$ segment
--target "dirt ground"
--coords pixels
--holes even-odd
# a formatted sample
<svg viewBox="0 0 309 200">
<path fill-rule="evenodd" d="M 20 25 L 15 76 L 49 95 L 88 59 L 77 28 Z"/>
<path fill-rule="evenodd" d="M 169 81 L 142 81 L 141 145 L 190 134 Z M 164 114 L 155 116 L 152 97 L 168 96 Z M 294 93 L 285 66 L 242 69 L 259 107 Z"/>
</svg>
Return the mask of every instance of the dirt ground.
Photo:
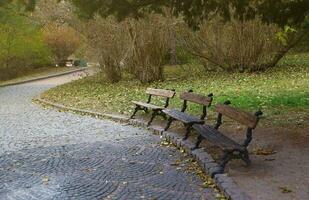
<svg viewBox="0 0 309 200">
<path fill-rule="evenodd" d="M 250 146 L 252 165 L 250 167 L 246 167 L 240 162 L 231 162 L 227 167 L 227 171 L 234 180 L 251 195 L 253 199 L 262 200 L 302 200 L 309 199 L 309 136 L 308 127 L 299 129 L 277 128 L 258 128 L 254 131 L 253 140 Z M 225 131 L 238 140 L 245 134 L 243 132 L 234 127 L 235 132 L 229 131 Z M 256 149 L 261 149 L 271 155 L 257 155 Z M 225 128 L 225 130 L 233 130 L 229 129 Z"/>
<path fill-rule="evenodd" d="M 255 200 L 309 200 L 309 127 L 295 128 L 264 128 L 258 127 L 253 133 L 253 139 L 249 147 L 250 157 L 252 164 L 247 168 L 241 160 L 230 161 L 226 167 L 226 171 L 237 183 L 245 191 Z M 220 130 L 228 136 L 241 143 L 245 138 L 245 127 L 229 125 L 224 126 L 223 124 Z M 202 141 L 201 147 L 212 155 L 217 160 L 222 154 L 221 150 L 215 147 L 206 141 Z M 183 134 L 183 128 L 179 128 L 181 124 L 177 123 L 170 129 Z M 190 140 L 196 141 L 196 134 L 191 134 Z M 156 120 L 155 124 L 165 125 L 161 120 Z"/>
</svg>

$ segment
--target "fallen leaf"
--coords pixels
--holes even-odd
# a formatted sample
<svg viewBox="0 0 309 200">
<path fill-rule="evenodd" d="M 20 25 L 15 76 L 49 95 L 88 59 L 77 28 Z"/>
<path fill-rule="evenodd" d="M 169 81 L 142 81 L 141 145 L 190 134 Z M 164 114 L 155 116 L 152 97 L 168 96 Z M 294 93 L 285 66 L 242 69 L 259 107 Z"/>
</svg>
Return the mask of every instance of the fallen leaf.
<svg viewBox="0 0 309 200">
<path fill-rule="evenodd" d="M 253 150 L 253 153 L 256 155 L 264 155 L 262 156 L 272 155 L 276 153 L 277 153 L 277 152 L 271 149 L 267 149 L 260 148 Z"/>
<path fill-rule="evenodd" d="M 292 190 L 284 186 L 285 187 L 278 187 L 280 188 L 282 193 L 291 193 L 292 191 Z"/>
<path fill-rule="evenodd" d="M 44 176 L 42 180 L 43 184 L 46 184 L 47 185 L 50 180 L 49 177 L 45 176 L 45 178 Z"/>
<path fill-rule="evenodd" d="M 175 163 L 172 163 L 171 166 L 179 166 L 181 162 L 180 160 L 176 160 Z"/>
<path fill-rule="evenodd" d="M 166 146 L 170 144 L 168 141 L 163 141 L 162 140 L 161 145 L 165 145 Z"/>
<path fill-rule="evenodd" d="M 94 169 L 87 168 L 82 170 L 84 173 L 90 173 L 94 171 Z"/>
</svg>

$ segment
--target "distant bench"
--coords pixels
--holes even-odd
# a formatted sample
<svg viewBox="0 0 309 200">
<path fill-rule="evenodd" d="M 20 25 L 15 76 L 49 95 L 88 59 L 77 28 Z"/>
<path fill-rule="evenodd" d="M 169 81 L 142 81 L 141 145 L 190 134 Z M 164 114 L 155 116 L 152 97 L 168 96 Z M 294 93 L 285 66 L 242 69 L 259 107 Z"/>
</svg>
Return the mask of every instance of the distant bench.
<svg viewBox="0 0 309 200">
<path fill-rule="evenodd" d="M 133 101 L 132 102 L 134 105 L 135 103 L 135 109 L 131 117 L 129 118 L 133 119 L 136 114 L 139 110 L 142 110 L 147 113 L 150 108 L 153 112 L 151 118 L 148 123 L 148 127 L 149 126 L 157 115 L 160 115 L 164 117 L 165 118 L 166 117 L 162 110 L 168 107 L 170 98 L 172 98 L 175 96 L 175 92 L 174 90 L 156 89 L 152 88 L 148 88 L 145 93 L 149 95 L 148 100 L 147 102 Z M 162 106 L 153 104 L 151 102 L 153 96 L 164 98 L 165 98 L 165 105 Z"/>
<path fill-rule="evenodd" d="M 197 124 L 193 125 L 193 127 L 199 135 L 197 141 L 193 150 L 198 148 L 203 139 L 208 141 L 223 150 L 224 154 L 221 160 L 220 166 L 222 170 L 217 173 L 223 173 L 226 164 L 232 159 L 242 159 L 247 165 L 251 165 L 247 148 L 250 143 L 252 139 L 252 130 L 258 125 L 259 117 L 263 114 L 261 111 L 257 111 L 254 115 L 232 107 L 227 104 L 231 103 L 228 101 L 224 104 L 220 104 L 215 107 L 215 109 L 218 113 L 217 121 L 214 127 L 207 125 L 201 125 Z M 239 144 L 235 141 L 223 134 L 218 130 L 222 123 L 222 117 L 223 115 L 240 123 L 247 126 L 246 134 L 246 138 L 242 144 Z"/>
<path fill-rule="evenodd" d="M 167 131 L 171 125 L 173 121 L 179 121 L 183 123 L 186 128 L 186 132 L 184 138 L 182 139 L 186 140 L 188 137 L 193 125 L 196 124 L 204 124 L 205 122 L 205 118 L 207 114 L 207 108 L 211 105 L 212 101 L 213 97 L 212 99 L 213 94 L 209 94 L 208 96 L 204 96 L 199 94 L 193 93 L 192 89 L 188 92 L 185 92 L 180 95 L 180 99 L 184 100 L 183 101 L 183 105 L 181 110 L 171 109 L 164 109 L 163 112 L 164 113 L 169 116 L 169 117 L 168 121 L 164 130 Z M 191 102 L 197 104 L 202 105 L 202 113 L 200 117 L 193 116 L 185 112 L 186 111 L 188 102 Z"/>
</svg>

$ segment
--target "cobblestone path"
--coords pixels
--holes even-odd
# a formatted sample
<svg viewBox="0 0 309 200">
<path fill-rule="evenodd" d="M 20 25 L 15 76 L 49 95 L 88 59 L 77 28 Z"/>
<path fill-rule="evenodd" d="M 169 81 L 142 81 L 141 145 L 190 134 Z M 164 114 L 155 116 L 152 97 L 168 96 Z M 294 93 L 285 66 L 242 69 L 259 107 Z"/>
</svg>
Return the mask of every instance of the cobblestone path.
<svg viewBox="0 0 309 200">
<path fill-rule="evenodd" d="M 89 117 L 60 112 L 50 109 L 45 109 L 31 102 L 32 98 L 47 89 L 56 85 L 54 84 L 46 84 L 46 79 L 43 85 L 43 82 L 0 88 L 0 200 L 16 200 L 23 199 L 32 200 L 57 199 L 61 200 L 70 199 L 90 200 L 97 199 L 153 199 L 205 199 L 205 197 L 213 198 L 212 190 L 201 187 L 202 181 L 195 175 L 178 169 L 173 165 L 181 156 L 177 150 L 160 146 L 160 138 L 143 129 L 119 124 L 114 122 L 101 120 Z M 49 82 L 60 82 L 54 79 Z"/>
</svg>

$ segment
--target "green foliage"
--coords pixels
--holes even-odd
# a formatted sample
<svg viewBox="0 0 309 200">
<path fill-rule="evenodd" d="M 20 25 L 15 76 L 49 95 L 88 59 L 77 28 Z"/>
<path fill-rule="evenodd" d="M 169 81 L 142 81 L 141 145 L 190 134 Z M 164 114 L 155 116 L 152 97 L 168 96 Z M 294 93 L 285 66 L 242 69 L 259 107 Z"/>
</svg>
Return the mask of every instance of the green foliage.
<svg viewBox="0 0 309 200">
<path fill-rule="evenodd" d="M 283 28 L 284 29 L 276 34 L 276 35 L 278 39 L 281 43 L 284 46 L 288 46 L 288 43 L 289 35 L 297 32 L 298 31 L 293 28 L 287 25 Z"/>
<path fill-rule="evenodd" d="M 3 80 L 15 77 L 32 68 L 44 66 L 50 64 L 50 52 L 43 42 L 42 34 L 39 28 L 31 21 L 26 17 L 20 14 L 18 10 L 14 6 L 9 8 L 0 8 L 2 15 L 0 27 L 0 79 Z"/>
<path fill-rule="evenodd" d="M 121 20 L 127 17 L 141 17 L 146 12 L 162 12 L 162 7 L 169 7 L 176 16 L 180 15 L 184 17 L 184 19 L 191 27 L 196 28 L 203 20 L 208 18 L 215 13 L 219 13 L 225 20 L 229 20 L 233 17 L 241 20 L 252 19 L 258 16 L 262 16 L 263 21 L 269 23 L 275 23 L 283 27 L 286 25 L 301 26 L 305 20 L 309 10 L 309 1 L 307 0 L 258 0 L 236 0 L 232 1 L 220 0 L 155 0 L 108 0 L 101 1 L 85 0 L 70 0 L 78 7 L 80 16 L 88 18 L 98 14 L 104 17 L 111 15 L 115 16 L 120 20 Z M 231 7 L 235 12 L 231 13 Z"/>
<path fill-rule="evenodd" d="M 285 66 L 294 67 L 301 67 L 301 66 L 309 68 L 309 53 L 298 53 L 296 54 L 290 54 L 285 56 L 278 64 L 279 67 Z"/>
</svg>

